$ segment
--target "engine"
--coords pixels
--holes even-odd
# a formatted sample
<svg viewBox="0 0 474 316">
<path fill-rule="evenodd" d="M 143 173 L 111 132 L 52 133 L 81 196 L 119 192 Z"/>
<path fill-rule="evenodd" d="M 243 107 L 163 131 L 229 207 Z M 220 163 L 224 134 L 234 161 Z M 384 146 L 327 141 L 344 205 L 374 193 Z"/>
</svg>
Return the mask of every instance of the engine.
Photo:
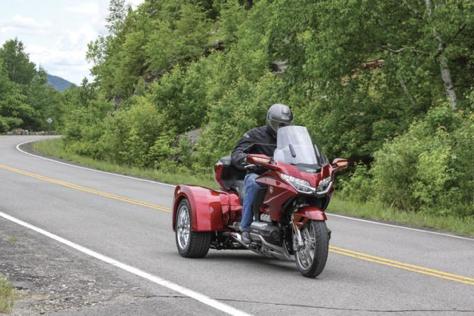
<svg viewBox="0 0 474 316">
<path fill-rule="evenodd" d="M 266 242 L 277 245 L 281 245 L 281 235 L 279 227 L 271 223 L 265 222 L 253 222 L 250 227 L 250 233 L 256 234 L 262 236 L 265 240 Z"/>
</svg>

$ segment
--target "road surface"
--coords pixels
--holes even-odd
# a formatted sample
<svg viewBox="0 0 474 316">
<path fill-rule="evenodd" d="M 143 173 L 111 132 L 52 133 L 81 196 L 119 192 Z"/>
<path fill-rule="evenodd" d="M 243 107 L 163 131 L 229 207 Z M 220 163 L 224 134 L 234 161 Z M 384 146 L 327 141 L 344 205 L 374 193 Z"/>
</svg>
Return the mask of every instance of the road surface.
<svg viewBox="0 0 474 316">
<path fill-rule="evenodd" d="M 96 297 L 93 306 L 79 304 L 56 312 L 76 315 L 95 314 L 198 314 L 313 315 L 376 315 L 380 314 L 401 315 L 474 315 L 474 240 L 452 236 L 330 215 L 328 225 L 332 229 L 331 249 L 325 270 L 316 280 L 301 277 L 294 263 L 269 259 L 244 251 L 210 251 L 205 259 L 184 259 L 177 254 L 169 210 L 172 202 L 173 186 L 90 170 L 32 156 L 18 150 L 17 144 L 43 139 L 39 136 L 0 136 L 0 228 L 22 238 L 36 258 L 43 258 L 44 266 L 56 256 L 71 264 L 80 262 L 74 269 L 77 278 L 81 280 L 81 273 L 87 274 L 89 279 L 106 276 L 97 286 L 105 288 L 104 293 L 115 293 L 107 288 L 112 284 L 120 284 L 119 298 L 103 304 Z M 9 259 L 0 249 L 0 261 Z M 41 267 L 42 261 L 38 259 L 37 267 Z M 74 286 L 69 295 L 74 297 Z M 126 295 L 139 291 L 139 295 Z"/>
</svg>

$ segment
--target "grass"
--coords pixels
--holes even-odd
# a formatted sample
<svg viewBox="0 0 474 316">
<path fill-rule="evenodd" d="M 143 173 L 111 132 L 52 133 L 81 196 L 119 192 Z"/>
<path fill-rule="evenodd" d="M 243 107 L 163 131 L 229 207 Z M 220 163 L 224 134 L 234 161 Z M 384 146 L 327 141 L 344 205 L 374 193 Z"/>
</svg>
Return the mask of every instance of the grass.
<svg viewBox="0 0 474 316">
<path fill-rule="evenodd" d="M 474 236 L 474 218 L 460 218 L 452 216 L 438 216 L 422 213 L 406 212 L 387 207 L 379 203 L 371 202 L 360 203 L 353 201 L 348 201 L 338 197 L 336 193 L 329 207 L 329 212 L 345 215 L 414 227 L 431 229 L 449 232 L 461 235 L 470 236 Z M 33 143 L 33 150 L 47 156 L 63 159 L 78 164 L 105 171 L 145 178 L 167 183 L 172 184 L 184 183 L 189 184 L 201 185 L 213 188 L 217 187 L 216 183 L 210 176 L 186 173 L 175 173 L 160 171 L 152 169 L 145 169 L 128 166 L 119 165 L 108 162 L 96 160 L 69 152 L 65 150 L 61 139 L 54 139 Z"/>
<path fill-rule="evenodd" d="M 376 202 L 357 202 L 344 200 L 338 197 L 336 192 L 330 204 L 329 211 L 334 213 L 367 219 L 385 222 L 418 228 L 422 228 L 448 232 L 461 235 L 474 237 L 474 217 L 461 218 L 452 216 L 441 216 L 424 213 L 406 212 L 388 207 Z"/>
<path fill-rule="evenodd" d="M 65 150 L 62 139 L 52 139 L 33 143 L 32 147 L 34 151 L 46 156 L 60 159 L 80 165 L 104 171 L 133 176 L 162 182 L 170 184 L 176 184 L 183 183 L 193 185 L 201 185 L 213 188 L 217 188 L 215 182 L 211 176 L 199 175 L 183 172 L 178 173 L 161 171 L 162 170 L 140 168 L 131 166 L 114 164 L 106 161 L 102 161 L 79 155 Z"/>
<path fill-rule="evenodd" d="M 15 293 L 13 288 L 6 278 L 1 275 L 0 276 L 0 313 L 8 313 L 12 310 L 13 306 Z"/>
<path fill-rule="evenodd" d="M 14 245 L 17 241 L 17 240 L 16 236 L 9 236 L 7 240 L 11 245 Z"/>
</svg>

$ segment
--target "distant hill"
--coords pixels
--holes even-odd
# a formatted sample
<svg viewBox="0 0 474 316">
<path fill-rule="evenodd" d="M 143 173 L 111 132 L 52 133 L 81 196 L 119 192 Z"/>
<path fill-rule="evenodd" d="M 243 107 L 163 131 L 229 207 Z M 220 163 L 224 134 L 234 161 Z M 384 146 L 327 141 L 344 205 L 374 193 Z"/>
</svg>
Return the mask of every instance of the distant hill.
<svg viewBox="0 0 474 316">
<path fill-rule="evenodd" d="M 50 85 L 57 90 L 62 92 L 63 91 L 73 85 L 75 85 L 74 84 L 60 77 L 48 74 L 47 76 L 48 82 L 49 86 Z"/>
</svg>

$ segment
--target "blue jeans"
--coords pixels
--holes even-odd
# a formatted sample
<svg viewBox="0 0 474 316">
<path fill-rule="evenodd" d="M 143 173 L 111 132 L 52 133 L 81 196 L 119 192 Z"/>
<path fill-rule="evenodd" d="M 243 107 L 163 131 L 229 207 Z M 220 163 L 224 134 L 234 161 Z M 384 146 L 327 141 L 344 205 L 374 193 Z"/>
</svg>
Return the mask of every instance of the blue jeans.
<svg viewBox="0 0 474 316">
<path fill-rule="evenodd" d="M 253 211 L 252 207 L 254 203 L 256 197 L 259 190 L 264 187 L 256 182 L 256 179 L 259 175 L 255 173 L 249 173 L 245 176 L 244 183 L 244 191 L 245 193 L 243 203 L 242 217 L 240 227 L 242 231 L 249 231 L 251 222 L 253 221 Z"/>
</svg>

